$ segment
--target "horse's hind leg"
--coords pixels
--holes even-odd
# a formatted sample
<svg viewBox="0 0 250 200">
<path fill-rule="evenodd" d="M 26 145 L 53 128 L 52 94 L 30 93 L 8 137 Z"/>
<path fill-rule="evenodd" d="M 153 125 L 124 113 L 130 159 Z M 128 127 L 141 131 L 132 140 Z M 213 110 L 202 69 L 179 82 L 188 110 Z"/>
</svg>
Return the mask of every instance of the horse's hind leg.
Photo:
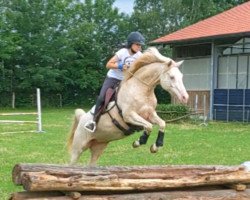
<svg viewBox="0 0 250 200">
<path fill-rule="evenodd" d="M 146 144 L 149 136 L 149 133 L 145 130 L 144 129 L 143 133 L 138 140 L 137 140 L 133 143 L 133 147 L 136 148 L 140 146 L 141 145 L 142 145 Z"/>
<path fill-rule="evenodd" d="M 84 143 L 80 146 L 74 146 L 74 148 L 72 148 L 71 152 L 70 165 L 72 165 L 76 164 L 76 163 L 83 151 L 85 151 L 88 147 L 87 148 L 87 143 Z"/>
<path fill-rule="evenodd" d="M 71 150 L 71 154 L 70 163 L 71 165 L 76 164 L 76 163 L 83 151 L 87 150 L 89 147 L 89 140 L 85 132 L 82 132 L 82 130 L 85 131 L 81 126 L 77 128 L 73 141 Z"/>
<path fill-rule="evenodd" d="M 108 143 L 106 142 L 97 142 L 96 140 L 92 140 L 94 141 L 91 141 L 90 148 L 89 146 L 91 153 L 91 159 L 89 163 L 90 166 L 95 166 L 97 162 L 97 161 L 107 146 Z"/>
</svg>

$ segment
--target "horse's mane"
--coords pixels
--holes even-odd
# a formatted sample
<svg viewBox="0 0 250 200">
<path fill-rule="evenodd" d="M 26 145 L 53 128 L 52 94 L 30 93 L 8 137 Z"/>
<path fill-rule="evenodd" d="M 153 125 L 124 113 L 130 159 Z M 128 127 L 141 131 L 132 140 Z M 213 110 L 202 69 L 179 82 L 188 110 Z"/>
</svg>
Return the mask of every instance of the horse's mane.
<svg viewBox="0 0 250 200">
<path fill-rule="evenodd" d="M 171 61 L 171 59 L 165 57 L 164 56 L 165 60 L 160 59 L 159 56 L 159 55 L 161 56 L 157 49 L 154 47 L 150 47 L 137 59 L 125 73 L 124 79 L 123 80 L 125 81 L 131 78 L 135 72 L 144 66 L 152 63 L 159 62 L 163 63 L 164 62 Z"/>
</svg>

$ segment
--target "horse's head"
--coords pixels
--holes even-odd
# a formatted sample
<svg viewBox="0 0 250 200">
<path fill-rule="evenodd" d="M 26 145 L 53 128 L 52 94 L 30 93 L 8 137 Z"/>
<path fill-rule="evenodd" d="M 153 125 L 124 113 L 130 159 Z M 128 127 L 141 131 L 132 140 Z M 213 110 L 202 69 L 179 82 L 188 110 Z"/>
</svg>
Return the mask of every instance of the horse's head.
<svg viewBox="0 0 250 200">
<path fill-rule="evenodd" d="M 183 61 L 178 62 L 174 62 L 172 59 L 171 61 L 169 61 L 166 67 L 166 70 L 161 74 L 160 79 L 160 83 L 162 87 L 163 88 L 168 91 L 171 95 L 173 95 L 177 97 L 181 103 L 187 103 L 189 96 L 187 92 L 183 83 L 183 75 L 180 71 L 179 68 Z"/>
</svg>

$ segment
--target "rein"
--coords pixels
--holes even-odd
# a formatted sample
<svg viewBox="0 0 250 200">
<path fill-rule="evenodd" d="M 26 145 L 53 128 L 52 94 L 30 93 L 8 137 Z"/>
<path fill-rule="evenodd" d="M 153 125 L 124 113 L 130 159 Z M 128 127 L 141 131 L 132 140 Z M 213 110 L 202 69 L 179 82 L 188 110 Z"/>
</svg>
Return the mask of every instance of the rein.
<svg viewBox="0 0 250 200">
<path fill-rule="evenodd" d="M 115 106 L 117 107 L 118 111 L 118 113 L 121 117 L 123 120 L 122 109 L 118 106 L 117 101 L 117 97 L 120 89 L 120 85 L 119 85 L 115 95 L 115 105 L 109 110 L 107 112 L 111 119 L 114 125 L 124 133 L 124 135 L 129 135 L 136 131 L 142 130 L 144 128 L 135 125 L 129 124 L 125 122 L 125 123 L 128 127 L 128 129 L 124 128 L 110 113 L 109 111 Z M 133 73 L 128 70 L 127 72 L 133 77 L 137 80 L 142 83 L 149 88 L 151 88 L 151 87 L 154 82 L 156 83 L 158 81 L 158 77 L 156 80 L 153 79 L 148 83 L 143 80 L 142 80 Z M 157 73 L 157 78 L 160 74 Z"/>
<path fill-rule="evenodd" d="M 136 75 L 129 71 L 128 72 L 131 76 L 132 74 L 132 78 L 133 77 L 138 80 L 138 81 L 142 83 L 148 87 L 150 87 L 150 85 L 155 81 L 153 80 L 148 83 L 143 80 L 142 80 L 136 76 Z"/>
<path fill-rule="evenodd" d="M 142 83 L 148 87 L 150 87 L 150 85 L 136 76 L 132 73 L 133 72 L 128 71 L 129 74 L 133 76 L 132 77 L 136 78 L 138 81 Z"/>
</svg>

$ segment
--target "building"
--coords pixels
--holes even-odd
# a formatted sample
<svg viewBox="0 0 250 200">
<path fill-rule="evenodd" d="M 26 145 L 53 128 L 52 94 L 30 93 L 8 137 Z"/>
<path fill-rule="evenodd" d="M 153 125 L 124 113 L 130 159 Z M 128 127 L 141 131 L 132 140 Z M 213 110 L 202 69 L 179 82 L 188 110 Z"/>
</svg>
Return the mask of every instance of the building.
<svg viewBox="0 0 250 200">
<path fill-rule="evenodd" d="M 169 45 L 172 47 L 173 57 L 176 60 L 185 60 L 182 69 L 184 76 L 184 83 L 190 95 L 190 103 L 193 104 L 195 98 L 198 99 L 198 107 L 202 108 L 204 103 L 204 99 L 206 99 L 205 103 L 210 119 L 233 121 L 250 121 L 250 1 L 247 2 L 233 8 L 172 33 L 154 40 L 151 44 L 158 45 Z"/>
</svg>

